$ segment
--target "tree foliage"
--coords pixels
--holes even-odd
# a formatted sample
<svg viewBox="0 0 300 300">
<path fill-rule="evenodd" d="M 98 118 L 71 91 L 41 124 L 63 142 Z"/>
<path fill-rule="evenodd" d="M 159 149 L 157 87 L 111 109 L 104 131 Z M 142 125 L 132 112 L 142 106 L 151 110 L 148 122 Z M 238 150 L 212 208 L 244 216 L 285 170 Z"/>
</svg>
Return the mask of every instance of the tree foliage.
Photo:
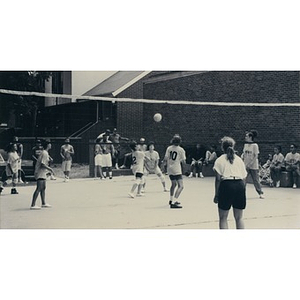
<svg viewBox="0 0 300 300">
<path fill-rule="evenodd" d="M 38 109 L 44 106 L 44 98 L 33 96 L 23 96 L 0 94 L 0 108 L 1 112 L 0 117 L 0 122 L 8 123 L 12 113 L 15 116 L 16 120 L 22 120 L 23 126 L 30 128 L 31 134 L 35 134 L 36 121 Z M 45 82 L 53 73 L 49 71 L 0 71 L 0 88 L 14 90 L 44 92 L 45 90 Z"/>
</svg>

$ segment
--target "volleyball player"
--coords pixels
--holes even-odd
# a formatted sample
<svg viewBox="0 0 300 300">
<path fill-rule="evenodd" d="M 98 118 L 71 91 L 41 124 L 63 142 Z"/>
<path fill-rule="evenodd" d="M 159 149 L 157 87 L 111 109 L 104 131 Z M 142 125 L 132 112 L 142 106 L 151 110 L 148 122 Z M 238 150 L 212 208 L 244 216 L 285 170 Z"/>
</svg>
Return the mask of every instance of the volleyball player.
<svg viewBox="0 0 300 300">
<path fill-rule="evenodd" d="M 98 172 L 99 170 L 100 179 L 105 179 L 105 178 L 102 171 L 102 156 L 103 152 L 100 144 L 100 140 L 101 139 L 97 138 L 94 150 L 95 157 L 94 158 L 94 166 L 95 164 L 94 171 L 94 177 L 97 178 Z"/>
<path fill-rule="evenodd" d="M 6 167 L 6 173 L 7 177 L 12 179 L 12 185 L 11 194 L 18 194 L 17 190 L 16 189 L 16 184 L 18 180 L 18 173 L 20 161 L 20 158 L 17 152 L 17 144 L 15 143 L 10 143 L 8 147 L 8 157 Z"/>
<path fill-rule="evenodd" d="M 140 148 L 138 144 L 134 141 L 132 141 L 129 145 L 132 151 L 132 171 L 136 179 L 134 184 L 133 185 L 129 194 L 128 193 L 129 197 L 133 198 L 135 197 L 134 193 L 137 187 L 137 192 L 136 196 L 138 197 L 142 196 L 141 192 L 144 181 L 144 168 L 145 154 Z"/>
<path fill-rule="evenodd" d="M 224 154 L 215 161 L 214 168 L 216 174 L 214 203 L 218 203 L 219 221 L 219 229 L 228 229 L 228 224 L 227 220 L 229 211 L 232 205 L 237 229 L 244 229 L 243 216 L 243 211 L 246 206 L 245 179 L 247 176 L 247 172 L 244 164 L 241 158 L 235 154 L 234 145 L 235 147 L 235 141 L 230 137 L 224 137 L 221 141 Z"/>
<path fill-rule="evenodd" d="M 103 137 L 103 139 L 100 144 L 102 149 L 102 167 L 103 169 L 106 173 L 106 177 L 109 176 L 109 179 L 112 179 L 112 156 L 114 152 L 114 147 L 112 143 L 109 139 L 109 134 L 105 134 Z"/>
<path fill-rule="evenodd" d="M 73 146 L 70 144 L 70 140 L 68 137 L 65 141 L 65 144 L 61 146 L 60 154 L 62 158 L 62 169 L 65 176 L 65 182 L 68 182 L 69 180 L 69 176 L 72 164 L 72 157 L 74 154 L 74 150 Z"/>
<path fill-rule="evenodd" d="M 257 131 L 256 130 L 252 130 L 245 133 L 245 142 L 242 155 L 242 158 L 245 164 L 248 175 L 247 178 L 249 175 L 251 176 L 256 190 L 259 195 L 259 199 L 264 199 L 264 197 L 260 182 L 259 181 L 259 165 L 258 161 L 259 149 L 258 144 L 254 142 L 254 140 L 257 135 Z"/>
<path fill-rule="evenodd" d="M 39 156 L 35 167 L 35 178 L 37 182 L 36 190 L 35 191 L 32 198 L 32 201 L 30 209 L 34 210 L 38 210 L 42 208 L 51 208 L 50 204 L 46 203 L 45 198 L 46 183 L 47 173 L 50 172 L 54 174 L 53 168 L 49 167 L 49 161 L 50 161 L 48 152 L 51 148 L 51 143 L 48 139 L 46 142 L 45 140 L 43 147 L 44 149 Z M 42 203 L 41 207 L 36 205 L 36 201 L 39 194 L 40 194 Z"/>
<path fill-rule="evenodd" d="M 180 206 L 180 202 L 177 201 L 184 187 L 183 185 L 182 170 L 182 164 L 186 165 L 185 164 L 186 158 L 185 150 L 180 146 L 181 142 L 181 137 L 175 134 L 171 141 L 172 145 L 167 148 L 164 159 L 164 163 L 166 163 L 167 167 L 167 172 L 171 181 L 170 196 L 170 200 L 169 202 L 170 208 L 183 208 Z M 173 199 L 175 201 L 173 204 Z M 177 190 L 176 188 L 177 185 Z"/>
<path fill-rule="evenodd" d="M 156 174 L 159 178 L 161 181 L 163 188 L 164 192 L 168 192 L 167 188 L 166 187 L 165 178 L 159 166 L 159 161 L 160 157 L 158 152 L 154 150 L 155 148 L 154 142 L 149 142 L 148 147 L 147 145 L 147 150 L 144 155 L 148 158 L 145 162 L 144 176 L 148 176 L 150 174 Z M 146 182 L 146 178 L 144 183 L 143 188 L 145 188 Z"/>
<path fill-rule="evenodd" d="M 14 136 L 13 139 L 13 143 L 16 143 L 17 147 L 17 149 L 16 151 L 19 157 L 18 166 L 18 183 L 24 183 L 21 178 L 22 170 L 21 166 L 22 162 L 23 150 L 23 146 L 19 141 L 18 137 L 16 136 Z"/>
</svg>

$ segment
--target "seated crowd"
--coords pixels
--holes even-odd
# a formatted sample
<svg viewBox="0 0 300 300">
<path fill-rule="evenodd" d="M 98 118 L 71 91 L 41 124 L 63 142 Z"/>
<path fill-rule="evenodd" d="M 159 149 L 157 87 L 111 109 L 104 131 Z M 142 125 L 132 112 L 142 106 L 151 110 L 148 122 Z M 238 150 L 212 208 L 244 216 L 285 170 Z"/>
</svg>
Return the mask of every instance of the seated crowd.
<svg viewBox="0 0 300 300">
<path fill-rule="evenodd" d="M 297 182 L 300 175 L 300 155 L 297 151 L 297 146 L 294 144 L 290 144 L 290 151 L 284 156 L 282 152 L 281 146 L 274 146 L 274 154 L 269 154 L 269 157 L 266 163 L 260 167 L 260 179 L 262 183 L 272 186 L 281 187 L 281 180 L 282 174 L 286 174 L 290 180 L 293 188 L 297 188 Z"/>
</svg>

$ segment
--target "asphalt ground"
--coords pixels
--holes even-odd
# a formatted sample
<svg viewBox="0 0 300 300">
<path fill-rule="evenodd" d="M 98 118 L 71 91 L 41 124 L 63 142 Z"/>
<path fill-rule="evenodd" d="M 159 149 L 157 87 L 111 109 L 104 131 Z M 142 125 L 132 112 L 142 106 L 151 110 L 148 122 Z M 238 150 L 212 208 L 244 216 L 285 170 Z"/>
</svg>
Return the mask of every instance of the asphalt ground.
<svg viewBox="0 0 300 300">
<path fill-rule="evenodd" d="M 182 209 L 170 209 L 168 204 L 169 198 L 169 193 L 163 192 L 162 186 L 156 175 L 150 175 L 147 180 L 146 192 L 143 197 L 131 199 L 128 194 L 134 181 L 132 176 L 123 176 L 115 177 L 111 180 L 79 179 L 72 179 L 66 183 L 61 177 L 54 181 L 47 180 L 46 200 L 52 207 L 34 211 L 30 209 L 32 195 L 35 189 L 35 183 L 17 187 L 19 195 L 10 195 L 10 186 L 5 187 L 1 195 L 0 206 L 1 220 L 0 225 L 1 229 L 218 229 L 218 218 L 217 205 L 213 203 L 214 189 L 214 177 L 198 178 L 190 178 L 184 177 L 184 189 L 179 199 L 183 207 Z M 299 189 L 285 188 L 274 188 L 264 187 L 265 199 L 259 199 L 252 184 L 247 184 L 247 206 L 244 212 L 245 229 L 300 229 L 300 196 Z M 235 226 L 232 210 L 229 214 L 229 228 L 234 230 Z M 166 178 L 168 188 L 171 182 Z M 39 197 L 36 204 L 41 205 Z"/>
</svg>

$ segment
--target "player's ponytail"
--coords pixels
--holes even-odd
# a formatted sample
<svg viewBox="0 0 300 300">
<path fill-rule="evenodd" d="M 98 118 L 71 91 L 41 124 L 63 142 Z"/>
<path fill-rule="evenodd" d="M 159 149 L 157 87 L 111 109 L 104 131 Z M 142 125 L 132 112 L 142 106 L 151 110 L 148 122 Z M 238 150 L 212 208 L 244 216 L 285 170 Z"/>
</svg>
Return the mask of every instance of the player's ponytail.
<svg viewBox="0 0 300 300">
<path fill-rule="evenodd" d="M 224 152 L 227 156 L 227 158 L 231 164 L 233 163 L 235 156 L 235 149 L 234 151 L 235 142 L 233 138 L 225 136 L 226 137 L 221 138 L 222 148 Z"/>
<path fill-rule="evenodd" d="M 232 165 L 234 158 L 235 151 L 234 153 L 234 148 L 231 146 L 229 146 L 226 151 L 227 157 L 227 158 Z"/>
</svg>

